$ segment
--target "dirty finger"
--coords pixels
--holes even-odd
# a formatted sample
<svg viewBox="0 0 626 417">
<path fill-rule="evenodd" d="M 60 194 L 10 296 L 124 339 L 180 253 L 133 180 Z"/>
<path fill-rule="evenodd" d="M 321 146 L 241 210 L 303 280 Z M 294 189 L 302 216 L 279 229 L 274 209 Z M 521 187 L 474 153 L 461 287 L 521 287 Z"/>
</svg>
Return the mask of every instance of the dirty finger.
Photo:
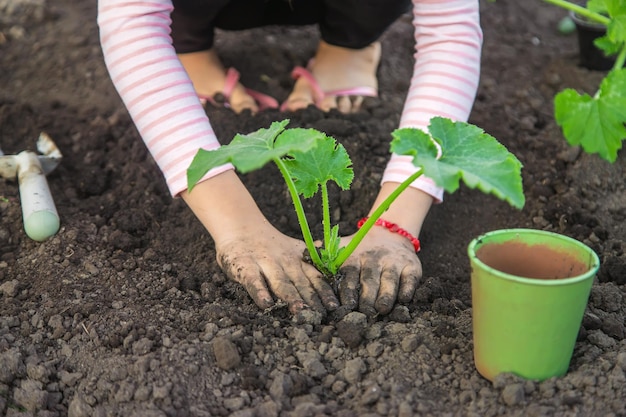
<svg viewBox="0 0 626 417">
<path fill-rule="evenodd" d="M 392 310 L 397 298 L 400 279 L 399 273 L 394 269 L 388 269 L 386 268 L 382 270 L 380 286 L 375 304 L 375 307 L 378 312 L 382 314 L 387 314 Z"/>
<path fill-rule="evenodd" d="M 412 299 L 414 295 L 417 288 L 417 285 L 421 278 L 422 274 L 421 266 L 417 267 L 409 267 L 407 266 L 402 272 L 400 276 L 399 288 L 398 293 L 398 301 L 401 303 L 409 303 Z"/>
<path fill-rule="evenodd" d="M 285 272 L 291 285 L 299 294 L 301 298 L 307 306 L 312 308 L 317 311 L 324 313 L 325 309 L 315 289 L 313 284 L 306 271 L 304 271 L 298 266 L 288 267 Z"/>
<path fill-rule="evenodd" d="M 249 265 L 230 262 L 226 256 L 220 258 L 219 265 L 228 278 L 243 285 L 248 293 L 259 308 L 265 309 L 270 307 L 275 303 L 266 284 L 261 271 L 256 267 Z"/>
<path fill-rule="evenodd" d="M 332 311 L 339 307 L 339 302 L 332 288 L 321 273 L 313 267 L 309 268 L 305 265 L 304 269 L 309 281 L 315 290 L 325 309 Z"/>
<path fill-rule="evenodd" d="M 311 307 L 305 301 L 299 291 L 289 278 L 288 274 L 282 270 L 277 270 L 268 275 L 272 277 L 267 279 L 271 289 L 275 296 L 287 303 L 290 312 L 294 314 L 306 308 Z"/>
<path fill-rule="evenodd" d="M 360 273 L 357 267 L 351 265 L 342 267 L 340 271 L 344 276 L 344 277 L 339 284 L 339 296 L 342 305 L 352 309 L 356 308 L 358 301 L 358 295 L 360 288 Z"/>
<path fill-rule="evenodd" d="M 378 295 L 381 281 L 381 270 L 376 262 L 367 262 L 361 270 L 361 282 L 362 284 L 361 293 L 359 297 L 359 311 L 371 317 L 377 314 L 377 312 L 374 306 Z"/>
</svg>

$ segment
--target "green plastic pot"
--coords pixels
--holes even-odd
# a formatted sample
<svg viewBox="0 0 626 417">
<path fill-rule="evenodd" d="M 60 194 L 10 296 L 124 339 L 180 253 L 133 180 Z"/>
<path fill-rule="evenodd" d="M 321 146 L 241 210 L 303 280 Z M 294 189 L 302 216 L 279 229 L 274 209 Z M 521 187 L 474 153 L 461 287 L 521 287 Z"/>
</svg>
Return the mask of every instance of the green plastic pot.
<svg viewBox="0 0 626 417">
<path fill-rule="evenodd" d="M 599 267 L 599 259 L 595 252 L 579 241 L 556 233 L 529 229 L 504 229 L 487 233 L 473 240 L 468 247 L 471 269 L 472 303 L 472 317 L 475 366 L 481 375 L 492 381 L 500 373 L 512 373 L 527 379 L 540 380 L 563 375 L 567 372 L 593 281 Z"/>
</svg>

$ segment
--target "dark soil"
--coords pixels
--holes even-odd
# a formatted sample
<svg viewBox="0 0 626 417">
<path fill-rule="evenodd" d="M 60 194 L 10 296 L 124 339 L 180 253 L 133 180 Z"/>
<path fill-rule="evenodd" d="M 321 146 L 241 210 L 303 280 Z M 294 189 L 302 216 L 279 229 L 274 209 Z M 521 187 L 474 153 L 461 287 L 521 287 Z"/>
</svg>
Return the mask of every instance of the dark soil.
<svg viewBox="0 0 626 417">
<path fill-rule="evenodd" d="M 424 278 L 412 302 L 387 316 L 368 320 L 360 313 L 294 321 L 284 307 L 260 312 L 240 286 L 227 280 L 215 262 L 214 243 L 182 201 L 170 197 L 160 173 L 128 117 L 105 71 L 98 41 L 95 1 L 0 0 L 0 143 L 6 154 L 33 148 L 40 130 L 51 134 L 63 153 L 63 161 L 48 178 L 63 224 L 58 234 L 42 244 L 29 239 L 23 231 L 17 183 L 8 179 L 0 182 L 0 413 L 9 416 L 239 416 L 394 416 L 429 415 L 626 416 L 626 301 L 626 207 L 624 151 L 614 165 L 567 146 L 552 116 L 552 97 L 566 86 L 592 93 L 603 74 L 579 68 L 575 37 L 558 35 L 555 27 L 564 13 L 537 0 L 484 2 L 482 13 L 484 31 L 483 74 L 471 121 L 502 141 L 522 162 L 527 204 L 520 212 L 491 196 L 463 188 L 431 211 L 422 235 Z M 526 227 L 556 231 L 588 243 L 600 256 L 601 264 L 567 376 L 539 382 L 503 375 L 492 383 L 480 377 L 473 365 L 469 266 L 465 248 L 476 235 L 502 227 Z M 322 129 L 345 145 L 353 160 L 356 175 L 352 191 L 330 195 L 342 232 L 350 234 L 373 201 L 388 154 L 389 133 L 396 128 L 412 68 L 412 29 L 408 17 L 397 22 L 384 36 L 379 98 L 356 115 L 327 114 L 311 109 L 290 115 L 291 125 Z M 268 28 L 236 33 L 220 33 L 218 46 L 226 63 L 240 69 L 245 85 L 285 98 L 292 83 L 288 73 L 295 64 L 304 64 L 316 48 L 317 34 L 314 28 Z M 284 232 L 298 237 L 299 229 L 283 184 L 272 167 L 242 177 L 268 218 Z M 217 135 L 226 142 L 237 132 L 247 133 L 286 117 L 275 111 L 237 116 L 224 109 L 209 108 Z"/>
</svg>

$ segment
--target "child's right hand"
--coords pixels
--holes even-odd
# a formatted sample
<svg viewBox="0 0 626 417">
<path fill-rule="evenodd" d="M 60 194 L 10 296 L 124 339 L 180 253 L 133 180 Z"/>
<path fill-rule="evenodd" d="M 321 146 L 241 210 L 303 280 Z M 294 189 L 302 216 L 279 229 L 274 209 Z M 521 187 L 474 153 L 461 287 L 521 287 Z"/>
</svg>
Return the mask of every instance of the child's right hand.
<svg viewBox="0 0 626 417">
<path fill-rule="evenodd" d="M 282 234 L 267 221 L 234 171 L 227 171 L 196 185 L 192 192 L 184 191 L 181 196 L 209 232 L 215 241 L 218 263 L 226 275 L 243 286 L 258 306 L 263 309 L 271 307 L 274 303 L 273 295 L 287 303 L 290 311 L 294 314 L 303 309 L 310 308 L 320 311 L 325 309 L 332 310 L 338 307 L 339 303 L 332 289 L 317 269 L 303 259 L 305 244 L 301 241 Z"/>
<path fill-rule="evenodd" d="M 304 242 L 284 235 L 274 228 L 267 221 L 259 227 L 241 236 L 233 235 L 216 243 L 218 264 L 230 279 L 242 284 L 259 308 L 265 309 L 274 305 L 272 294 L 287 303 L 290 311 L 294 314 L 306 308 L 310 308 L 322 312 L 336 309 L 339 303 L 331 287 L 324 279 L 321 273 L 311 264 L 302 259 L 306 248 Z"/>
</svg>

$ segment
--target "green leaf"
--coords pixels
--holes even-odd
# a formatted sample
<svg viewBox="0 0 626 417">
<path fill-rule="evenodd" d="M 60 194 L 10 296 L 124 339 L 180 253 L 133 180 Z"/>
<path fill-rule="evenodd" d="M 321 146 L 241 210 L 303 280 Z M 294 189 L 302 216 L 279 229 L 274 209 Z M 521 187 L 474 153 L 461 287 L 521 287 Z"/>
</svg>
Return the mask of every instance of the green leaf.
<svg viewBox="0 0 626 417">
<path fill-rule="evenodd" d="M 600 13 L 608 14 L 611 17 L 615 17 L 621 14 L 626 14 L 626 1 L 622 0 L 588 0 L 587 7 L 591 10 Z"/>
<path fill-rule="evenodd" d="M 589 0 L 586 5 L 587 9 L 591 11 L 607 17 L 608 23 L 605 23 L 606 27 L 606 35 L 596 38 L 593 43 L 596 47 L 603 51 L 606 56 L 612 56 L 617 54 L 622 48 L 623 44 L 626 40 L 626 0 Z"/>
<path fill-rule="evenodd" d="M 612 18 L 610 23 L 607 28 L 607 35 L 609 39 L 613 42 L 620 44 L 626 42 L 626 14 L 622 14 Z"/>
<path fill-rule="evenodd" d="M 604 14 L 608 14 L 608 9 L 607 0 L 588 0 L 585 7 L 594 12 Z"/>
<path fill-rule="evenodd" d="M 352 163 L 345 148 L 333 138 L 322 134 L 318 139 L 315 147 L 305 152 L 299 151 L 291 152 L 284 162 L 295 184 L 299 194 L 303 195 L 306 199 L 312 197 L 319 189 L 320 185 L 331 180 L 335 182 L 340 188 L 345 190 L 349 189 L 354 176 L 352 167 Z"/>
<path fill-rule="evenodd" d="M 566 89 L 557 94 L 554 101 L 556 122 L 561 126 L 566 140 L 572 145 L 581 145 L 585 152 L 596 153 L 605 160 L 612 162 L 616 160 L 618 151 L 622 146 L 622 142 L 626 137 L 626 69 L 617 69 L 610 72 L 603 80 L 595 97 L 578 93 L 572 89 Z"/>
<path fill-rule="evenodd" d="M 597 38 L 593 41 L 594 45 L 603 52 L 605 56 L 610 57 L 616 55 L 620 51 L 622 46 L 620 43 L 616 43 L 610 40 L 608 36 L 602 36 Z"/>
<path fill-rule="evenodd" d="M 237 134 L 229 144 L 210 151 L 200 149 L 195 156 L 187 171 L 188 186 L 189 190 L 211 169 L 230 162 L 243 174 L 260 168 L 272 160 L 280 158 L 287 154 L 297 151 L 305 152 L 316 145 L 316 140 L 324 135 L 316 130 L 299 128 L 285 129 L 290 120 L 284 120 L 280 122 L 273 122 L 269 128 L 263 128 L 247 135 Z"/>
<path fill-rule="evenodd" d="M 413 164 L 422 168 L 424 174 L 449 193 L 455 192 L 459 187 L 461 179 L 470 188 L 476 188 L 483 192 L 492 194 L 517 208 L 523 208 L 525 201 L 522 184 L 521 171 L 522 163 L 494 138 L 476 126 L 461 122 L 453 122 L 446 118 L 436 117 L 431 120 L 429 127 L 430 136 L 421 130 L 411 128 L 399 129 L 392 133 L 391 151 L 397 154 L 413 156 Z M 438 147 L 434 142 L 440 145 L 442 153 L 438 159 Z"/>
</svg>

